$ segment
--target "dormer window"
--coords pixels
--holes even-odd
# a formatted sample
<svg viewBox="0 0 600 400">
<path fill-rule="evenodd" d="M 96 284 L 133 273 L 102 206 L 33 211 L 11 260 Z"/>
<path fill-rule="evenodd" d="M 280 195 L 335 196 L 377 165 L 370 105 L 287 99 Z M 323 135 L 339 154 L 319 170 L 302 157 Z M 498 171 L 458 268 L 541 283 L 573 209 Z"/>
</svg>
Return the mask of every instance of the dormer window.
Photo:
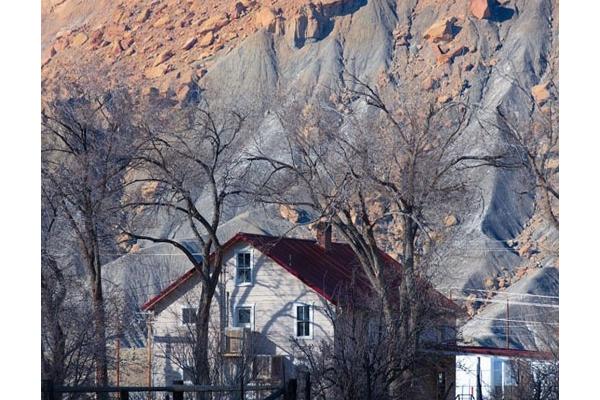
<svg viewBox="0 0 600 400">
<path fill-rule="evenodd" d="M 252 283 L 252 276 L 251 253 L 248 251 L 237 253 L 236 266 L 236 283 L 239 285 L 248 285 Z"/>
</svg>

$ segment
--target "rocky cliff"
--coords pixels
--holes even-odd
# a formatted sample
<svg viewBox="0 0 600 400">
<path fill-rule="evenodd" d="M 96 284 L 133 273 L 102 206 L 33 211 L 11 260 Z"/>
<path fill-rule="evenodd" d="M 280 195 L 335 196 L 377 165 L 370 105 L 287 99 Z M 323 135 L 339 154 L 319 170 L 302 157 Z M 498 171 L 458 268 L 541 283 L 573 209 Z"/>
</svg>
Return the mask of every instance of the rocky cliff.
<svg viewBox="0 0 600 400">
<path fill-rule="evenodd" d="M 503 105 L 518 113 L 529 113 L 530 105 L 520 88 L 540 99 L 558 95 L 558 81 L 549 86 L 549 75 L 558 51 L 558 2 L 554 0 L 330 0 L 212 1 L 186 0 L 120 1 L 42 0 L 42 86 L 47 89 L 68 74 L 77 74 L 91 64 L 103 70 L 106 86 L 125 82 L 138 91 L 139 96 L 168 98 L 174 104 L 193 101 L 199 96 L 217 96 L 226 103 L 247 102 L 267 111 L 273 95 L 313 97 L 340 80 L 345 69 L 367 82 L 377 84 L 387 80 L 399 80 L 411 84 L 417 97 L 422 91 L 435 92 L 440 103 L 465 95 L 478 106 L 480 117 L 492 117 L 497 106 Z M 445 247 L 449 270 L 438 283 L 441 289 L 467 296 L 470 290 L 485 290 L 489 299 L 497 292 L 523 291 L 557 296 L 558 230 L 540 218 L 537 197 L 531 183 L 532 177 L 524 170 L 481 169 L 476 172 L 481 190 L 483 208 L 465 217 L 448 221 L 447 225 L 456 231 L 455 239 Z M 498 311 L 470 298 L 471 314 L 475 316 L 464 333 L 474 341 L 502 343 L 501 335 L 480 321 L 497 317 Z M 482 140 L 478 124 L 467 127 L 470 147 L 504 145 L 507 137 L 500 129 L 490 129 Z M 167 277 L 156 276 L 141 297 L 158 290 L 186 267 L 175 261 Z M 138 280 L 141 270 L 131 266 L 131 277 L 124 270 L 125 260 L 119 260 L 110 267 L 121 282 Z M 256 218 L 255 229 L 275 234 L 288 228 L 269 226 L 269 218 Z M 178 225 L 164 220 L 163 232 L 188 237 Z M 525 333 L 515 332 L 515 345 L 529 343 Z M 127 265 L 135 264 L 136 256 L 129 256 Z M 140 251 L 159 255 L 149 247 Z M 252 220 L 252 213 L 244 215 L 245 221 Z M 266 119 L 263 128 L 270 129 Z M 523 307 L 523 320 L 528 308 Z"/>
</svg>

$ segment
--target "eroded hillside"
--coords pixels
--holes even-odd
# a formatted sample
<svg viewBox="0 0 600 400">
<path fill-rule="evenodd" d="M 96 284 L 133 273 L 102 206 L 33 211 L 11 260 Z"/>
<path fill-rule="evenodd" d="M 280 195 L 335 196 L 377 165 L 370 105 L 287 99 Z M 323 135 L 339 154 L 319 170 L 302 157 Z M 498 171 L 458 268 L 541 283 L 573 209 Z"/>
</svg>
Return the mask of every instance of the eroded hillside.
<svg viewBox="0 0 600 400">
<path fill-rule="evenodd" d="M 499 105 L 526 115 L 534 104 L 542 109 L 545 102 L 558 97 L 558 77 L 554 75 L 558 54 L 558 2 L 549 0 L 452 0 L 328 0 L 216 1 L 136 0 L 118 1 L 44 0 L 42 22 L 42 85 L 47 90 L 69 74 L 77 74 L 93 66 L 105 72 L 103 79 L 107 86 L 124 83 L 138 91 L 141 98 L 166 97 L 175 105 L 196 100 L 198 96 L 217 97 L 229 104 L 242 101 L 254 104 L 266 112 L 274 95 L 290 98 L 317 96 L 340 81 L 345 70 L 372 84 L 386 86 L 399 82 L 412 89 L 410 97 L 430 96 L 440 104 L 462 97 L 478 107 L 479 119 L 492 118 Z M 449 231 L 453 239 L 446 244 L 445 254 L 450 270 L 438 283 L 442 289 L 487 289 L 489 298 L 497 291 L 510 291 L 514 284 L 529 291 L 540 287 L 554 295 L 558 285 L 545 283 L 529 284 L 548 275 L 555 280 L 555 274 L 539 274 L 539 268 L 558 268 L 558 229 L 546 220 L 529 172 L 522 170 L 498 170 L 483 168 L 473 173 L 481 188 L 482 208 L 470 214 L 449 216 L 439 223 L 441 241 Z M 489 129 L 482 137 L 481 126 L 474 122 L 467 129 L 467 147 L 503 146 L 507 139 L 501 129 Z M 484 316 L 485 304 L 471 299 L 471 314 Z M 151 292 L 160 289 L 169 279 L 151 277 Z M 477 335 L 494 337 L 494 330 L 470 326 Z M 548 156 L 557 174 L 552 179 L 558 179 L 558 153 Z M 169 232 L 187 238 L 184 228 Z M 270 140 L 277 141 L 277 132 L 274 128 Z M 263 128 L 269 133 L 267 116 Z M 165 232 L 174 225 L 165 223 Z M 144 279 L 137 270 L 136 279 Z M 389 252 L 398 251 L 390 244 Z"/>
</svg>

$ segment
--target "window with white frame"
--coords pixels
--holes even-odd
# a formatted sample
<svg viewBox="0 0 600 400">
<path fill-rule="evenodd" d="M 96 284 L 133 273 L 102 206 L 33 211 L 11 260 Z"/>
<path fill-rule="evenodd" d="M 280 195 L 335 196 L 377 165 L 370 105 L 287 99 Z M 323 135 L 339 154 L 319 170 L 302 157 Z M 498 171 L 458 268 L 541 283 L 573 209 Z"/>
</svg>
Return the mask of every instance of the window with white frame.
<svg viewBox="0 0 600 400">
<path fill-rule="evenodd" d="M 251 284 L 252 280 L 252 269 L 251 260 L 252 262 L 251 252 L 247 251 L 237 253 L 236 264 L 236 282 L 238 285 L 242 284 Z"/>
<path fill-rule="evenodd" d="M 312 338 L 312 306 L 308 304 L 295 304 L 296 322 L 296 328 L 295 326 L 296 337 L 301 338 Z"/>
<path fill-rule="evenodd" d="M 182 321 L 181 319 L 182 324 L 192 324 L 196 323 L 197 310 L 195 308 L 189 307 L 183 307 L 182 310 Z"/>
<path fill-rule="evenodd" d="M 180 373 L 182 381 L 183 379 L 184 384 L 189 385 L 193 384 L 194 380 L 194 376 L 192 368 L 187 366 L 181 366 L 180 369 Z"/>
<path fill-rule="evenodd" d="M 237 327 L 249 328 L 252 329 L 253 323 L 253 307 L 245 305 L 235 306 L 234 321 L 234 325 Z"/>
</svg>

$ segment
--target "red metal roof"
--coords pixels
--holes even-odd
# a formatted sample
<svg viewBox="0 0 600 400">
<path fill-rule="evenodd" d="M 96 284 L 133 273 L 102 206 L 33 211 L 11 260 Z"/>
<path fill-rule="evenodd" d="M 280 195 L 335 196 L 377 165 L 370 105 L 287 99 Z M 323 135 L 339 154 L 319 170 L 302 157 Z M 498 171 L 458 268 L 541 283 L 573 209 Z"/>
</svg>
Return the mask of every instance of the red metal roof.
<svg viewBox="0 0 600 400">
<path fill-rule="evenodd" d="M 237 243 L 242 242 L 253 246 L 329 301 L 335 302 L 334 298 L 337 290 L 353 282 L 355 286 L 361 290 L 369 291 L 370 285 L 367 279 L 362 272 L 358 259 L 349 244 L 332 242 L 331 248 L 326 251 L 314 240 L 291 238 L 285 238 L 245 233 L 238 233 L 223 246 L 226 249 Z M 158 295 L 151 299 L 142 306 L 143 310 L 151 309 L 160 301 L 193 276 L 195 270 L 193 268 L 170 285 Z M 432 289 L 441 305 L 457 308 L 456 304 L 438 292 Z M 400 268 L 400 264 L 387 254 L 381 252 L 383 258 L 388 265 Z"/>
<path fill-rule="evenodd" d="M 501 357 L 545 360 L 551 360 L 555 359 L 554 355 L 550 352 L 542 351 L 536 351 L 520 349 L 500 348 L 492 347 L 470 346 L 457 345 L 455 346 L 445 346 L 442 348 L 437 348 L 457 355 L 484 355 Z"/>
</svg>

